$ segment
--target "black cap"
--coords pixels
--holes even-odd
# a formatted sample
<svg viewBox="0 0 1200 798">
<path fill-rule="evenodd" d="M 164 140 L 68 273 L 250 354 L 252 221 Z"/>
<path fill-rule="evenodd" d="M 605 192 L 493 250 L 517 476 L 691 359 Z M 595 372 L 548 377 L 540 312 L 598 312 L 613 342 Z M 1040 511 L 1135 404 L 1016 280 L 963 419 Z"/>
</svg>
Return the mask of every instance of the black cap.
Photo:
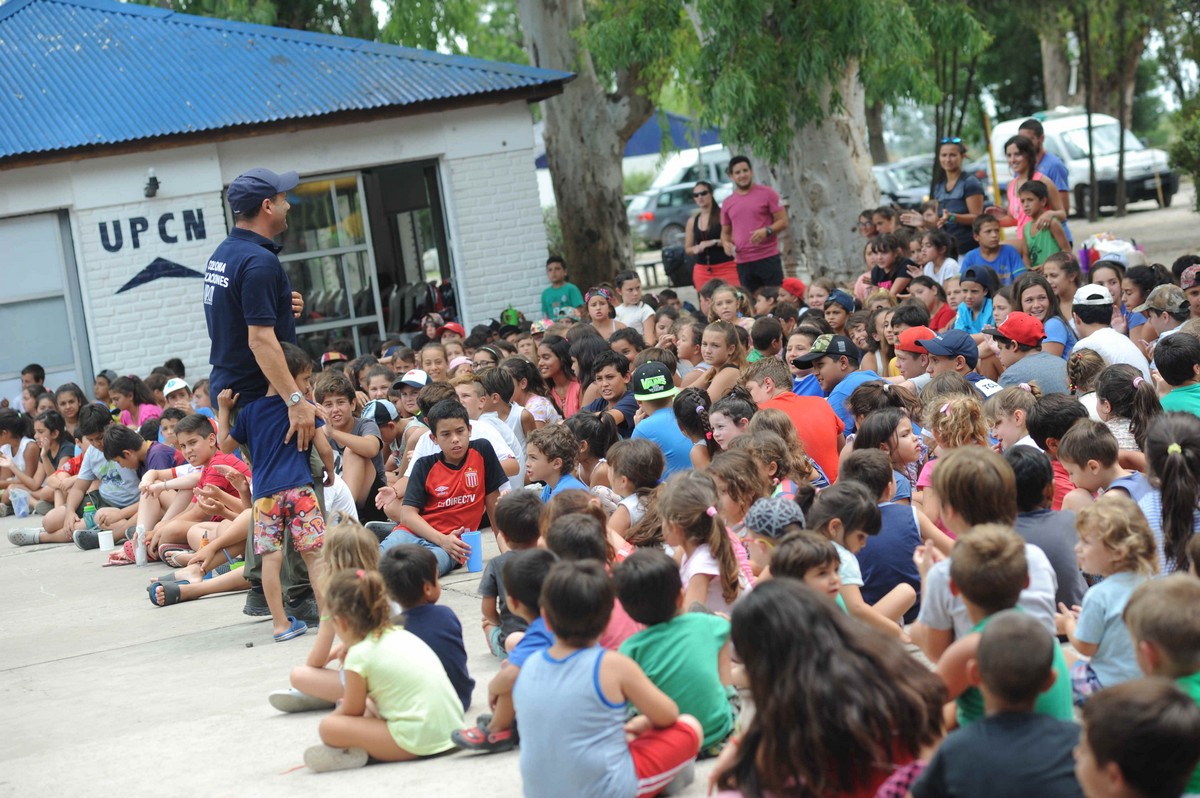
<svg viewBox="0 0 1200 798">
<path fill-rule="evenodd" d="M 796 358 L 791 363 L 798 368 L 807 368 L 814 362 L 823 357 L 839 358 L 845 356 L 857 365 L 861 360 L 861 352 L 849 338 L 842 335 L 826 334 L 818 337 L 813 343 L 812 347 L 808 353 Z"/>
<path fill-rule="evenodd" d="M 658 361 L 648 361 L 637 368 L 632 375 L 631 382 L 635 399 L 639 400 L 648 401 L 672 397 L 679 393 L 679 389 L 675 386 L 673 376 L 671 372 L 666 365 Z"/>
</svg>

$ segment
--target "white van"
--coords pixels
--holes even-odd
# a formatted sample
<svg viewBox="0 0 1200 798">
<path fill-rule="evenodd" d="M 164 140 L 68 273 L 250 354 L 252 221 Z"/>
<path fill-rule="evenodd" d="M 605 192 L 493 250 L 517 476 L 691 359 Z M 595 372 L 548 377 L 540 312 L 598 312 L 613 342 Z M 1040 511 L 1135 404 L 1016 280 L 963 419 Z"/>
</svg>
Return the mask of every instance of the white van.
<svg viewBox="0 0 1200 798">
<path fill-rule="evenodd" d="M 663 188 L 683 183 L 694 183 L 702 179 L 715 186 L 731 182 L 727 172 L 728 163 L 732 156 L 729 150 L 721 143 L 697 148 L 692 148 L 678 152 L 667 159 L 652 182 L 651 188 Z"/>
<path fill-rule="evenodd" d="M 1077 215 L 1086 217 L 1090 201 L 1087 114 L 1076 108 L 1061 108 L 1038 116 L 1045 131 L 1044 149 L 1062 158 L 1068 169 L 1072 211 Z M 1179 186 L 1179 175 L 1170 169 L 1167 153 L 1158 149 L 1147 148 L 1131 131 L 1125 130 L 1125 167 L 1127 201 L 1157 200 L 1162 208 L 1169 206 Z M 1096 173 L 1099 195 L 1099 205 L 1115 206 L 1120 130 L 1118 119 L 1094 112 L 1092 118 Z M 1019 126 L 1028 116 L 998 123 L 993 129 L 991 139 L 1001 186 L 1005 187 L 1009 180 L 1003 145 L 1010 138 L 1019 134 Z"/>
</svg>

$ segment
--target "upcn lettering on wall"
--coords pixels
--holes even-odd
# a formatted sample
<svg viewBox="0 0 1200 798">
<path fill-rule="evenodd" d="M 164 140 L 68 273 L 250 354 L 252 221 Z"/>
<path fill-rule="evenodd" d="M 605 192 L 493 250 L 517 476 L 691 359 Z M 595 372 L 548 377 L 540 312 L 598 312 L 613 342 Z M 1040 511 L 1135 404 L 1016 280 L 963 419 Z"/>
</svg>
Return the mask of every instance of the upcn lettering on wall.
<svg viewBox="0 0 1200 798">
<path fill-rule="evenodd" d="M 178 221 L 175 212 L 167 212 L 160 215 L 155 226 L 158 239 L 165 244 L 179 244 L 182 227 L 182 234 L 188 242 L 206 239 L 206 230 L 203 209 L 183 210 Z M 143 236 L 151 230 L 151 220 L 142 216 L 135 216 L 127 219 L 99 223 L 99 234 L 102 247 L 110 253 L 120 252 L 126 243 L 125 230 L 129 232 L 129 241 L 132 249 L 140 249 L 143 243 Z"/>
</svg>

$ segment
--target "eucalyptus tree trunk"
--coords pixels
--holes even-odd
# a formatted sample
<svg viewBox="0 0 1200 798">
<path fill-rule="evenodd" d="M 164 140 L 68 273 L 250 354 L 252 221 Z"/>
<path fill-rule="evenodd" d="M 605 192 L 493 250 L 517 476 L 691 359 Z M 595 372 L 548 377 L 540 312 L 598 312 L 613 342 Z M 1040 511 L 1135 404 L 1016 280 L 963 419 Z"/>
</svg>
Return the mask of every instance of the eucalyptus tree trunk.
<svg viewBox="0 0 1200 798">
<path fill-rule="evenodd" d="M 565 85 L 563 94 L 542 102 L 546 154 L 562 230 L 564 256 L 572 281 L 584 287 L 611 280 L 617 271 L 632 266 L 631 238 L 623 200 L 622 158 L 627 141 L 654 111 L 636 65 L 610 76 L 598 76 L 591 57 L 576 36 L 586 23 L 584 0 L 518 0 L 517 9 L 531 62 L 539 67 L 575 72 L 577 77 Z"/>
<path fill-rule="evenodd" d="M 853 227 L 862 209 L 876 207 L 879 203 L 879 190 L 871 171 L 872 158 L 866 147 L 865 102 L 856 64 L 852 66 L 836 87 L 841 99 L 841 109 L 831 112 L 820 125 L 810 125 L 797 132 L 789 149 L 788 161 L 774 169 L 776 187 L 788 205 L 792 253 L 798 273 L 811 277 L 826 275 L 850 281 L 863 271 L 863 242 Z"/>
</svg>

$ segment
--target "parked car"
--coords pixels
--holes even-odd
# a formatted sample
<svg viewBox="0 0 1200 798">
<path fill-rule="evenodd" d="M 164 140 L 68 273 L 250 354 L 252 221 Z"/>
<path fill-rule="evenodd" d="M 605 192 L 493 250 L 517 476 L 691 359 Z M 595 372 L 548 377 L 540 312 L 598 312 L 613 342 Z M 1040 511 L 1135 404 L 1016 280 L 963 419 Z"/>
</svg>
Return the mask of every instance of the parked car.
<svg viewBox="0 0 1200 798">
<path fill-rule="evenodd" d="M 888 164 L 873 166 L 872 170 L 880 188 L 881 199 L 904 208 L 916 209 L 929 198 L 929 191 L 932 178 L 932 156 L 914 156 Z"/>
<path fill-rule="evenodd" d="M 686 223 L 689 217 L 696 212 L 697 207 L 692 197 L 694 181 L 658 188 L 653 188 L 636 195 L 627 207 L 627 216 L 632 233 L 644 246 L 651 249 L 683 245 Z M 732 193 L 732 184 L 723 184 L 714 188 L 714 197 L 718 203 L 722 201 Z"/>
<path fill-rule="evenodd" d="M 722 143 L 680 151 L 666 160 L 651 184 L 651 188 L 659 189 L 684 183 L 693 183 L 703 179 L 715 186 L 732 182 L 727 173 L 728 164 L 732 154 Z"/>
<path fill-rule="evenodd" d="M 1068 168 L 1072 210 L 1079 216 L 1086 216 L 1090 204 L 1087 114 L 1076 108 L 1058 110 L 1037 115 L 1045 131 L 1044 149 L 1062 158 Z M 1179 188 L 1179 174 L 1171 169 L 1167 153 L 1161 150 L 1147 147 L 1131 131 L 1125 130 L 1125 166 L 1126 196 L 1128 201 L 1155 200 L 1162 207 L 1168 207 Z M 1115 205 L 1120 138 L 1119 120 L 1107 115 L 1092 113 L 1092 135 L 1100 207 Z M 1023 118 L 998 123 L 992 130 L 992 142 L 1001 188 L 1005 188 L 1011 175 L 1004 158 L 1003 150 L 1005 141 L 1019 132 Z"/>
</svg>

